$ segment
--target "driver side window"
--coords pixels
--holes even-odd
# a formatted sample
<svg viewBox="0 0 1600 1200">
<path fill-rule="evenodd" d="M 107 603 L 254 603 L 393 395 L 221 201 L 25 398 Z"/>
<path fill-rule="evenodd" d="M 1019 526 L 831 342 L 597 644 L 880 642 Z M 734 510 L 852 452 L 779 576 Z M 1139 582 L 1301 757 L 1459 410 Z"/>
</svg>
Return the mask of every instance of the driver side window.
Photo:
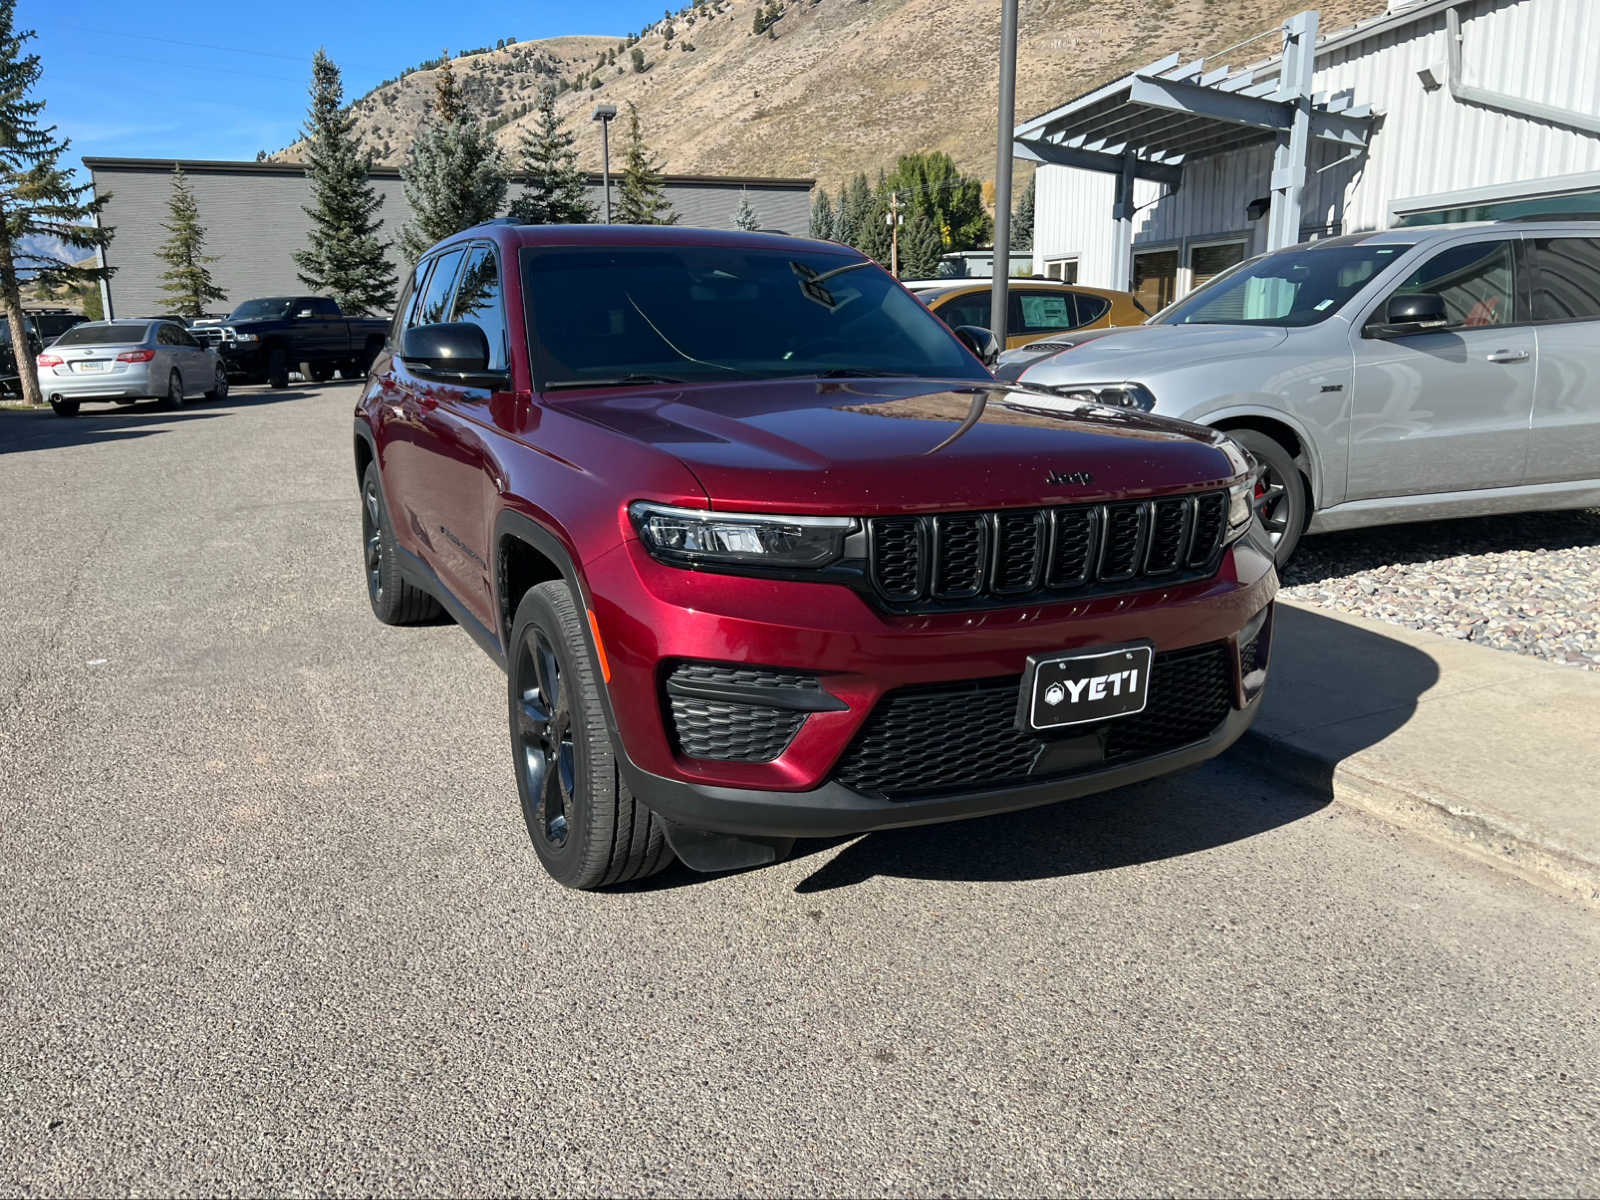
<svg viewBox="0 0 1600 1200">
<path fill-rule="evenodd" d="M 1467 328 L 1514 323 L 1524 318 L 1519 310 L 1515 273 L 1514 242 L 1509 239 L 1466 243 L 1444 250 L 1435 255 L 1401 284 L 1392 295 L 1399 296 L 1421 293 L 1436 293 L 1443 298 L 1449 328 Z"/>
</svg>

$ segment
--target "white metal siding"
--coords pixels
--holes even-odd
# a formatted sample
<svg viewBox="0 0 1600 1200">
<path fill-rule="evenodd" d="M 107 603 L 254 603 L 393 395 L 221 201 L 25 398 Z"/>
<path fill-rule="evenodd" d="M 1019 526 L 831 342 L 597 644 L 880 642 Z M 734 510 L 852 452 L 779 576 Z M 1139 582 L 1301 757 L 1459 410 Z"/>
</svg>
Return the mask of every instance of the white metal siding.
<svg viewBox="0 0 1600 1200">
<path fill-rule="evenodd" d="M 1345 91 L 1382 114 L 1367 155 L 1347 161 L 1344 149 L 1314 142 L 1302 221 L 1307 230 L 1335 226 L 1352 233 L 1389 227 L 1396 201 L 1499 184 L 1526 184 L 1537 195 L 1540 180 L 1600 170 L 1600 137 L 1454 100 L 1445 87 L 1426 92 L 1417 72 L 1432 65 L 1443 81 L 1446 50 L 1444 12 L 1319 56 L 1313 88 L 1330 95 Z M 1476 0 L 1460 5 L 1464 83 L 1594 115 L 1600 112 L 1600 3 L 1595 0 Z M 1250 200 L 1267 194 L 1273 148 L 1268 144 L 1188 165 L 1179 191 L 1142 210 L 1135 217 L 1135 245 L 1183 243 L 1251 226 L 1243 212 Z M 1049 259 L 1078 254 L 1081 283 L 1105 286 L 1113 276 L 1113 175 L 1045 165 L 1037 172 L 1035 270 Z M 1139 182 L 1135 202 L 1143 206 L 1163 191 L 1158 184 Z M 1265 221 L 1258 221 L 1249 251 L 1264 250 Z"/>
</svg>

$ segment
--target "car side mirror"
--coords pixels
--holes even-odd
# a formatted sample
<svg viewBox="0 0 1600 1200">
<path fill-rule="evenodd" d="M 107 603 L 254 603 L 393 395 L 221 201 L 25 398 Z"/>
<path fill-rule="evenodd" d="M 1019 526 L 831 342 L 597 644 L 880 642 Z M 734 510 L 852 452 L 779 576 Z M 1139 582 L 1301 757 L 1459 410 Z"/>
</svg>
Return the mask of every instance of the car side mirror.
<svg viewBox="0 0 1600 1200">
<path fill-rule="evenodd" d="M 954 328 L 955 336 L 991 371 L 997 363 L 1001 350 L 999 341 L 990 330 L 979 326 L 963 325 Z"/>
<path fill-rule="evenodd" d="M 490 350 L 486 336 L 479 326 L 465 321 L 417 326 L 407 329 L 402 336 L 399 357 L 414 374 L 475 386 L 499 386 L 508 378 L 504 371 L 489 371 Z"/>
<path fill-rule="evenodd" d="M 1435 293 L 1412 293 L 1390 297 L 1384 309 L 1382 319 L 1370 325 L 1368 331 L 1371 336 L 1383 338 L 1403 337 L 1444 328 L 1448 323 L 1448 316 L 1442 296 Z"/>
</svg>

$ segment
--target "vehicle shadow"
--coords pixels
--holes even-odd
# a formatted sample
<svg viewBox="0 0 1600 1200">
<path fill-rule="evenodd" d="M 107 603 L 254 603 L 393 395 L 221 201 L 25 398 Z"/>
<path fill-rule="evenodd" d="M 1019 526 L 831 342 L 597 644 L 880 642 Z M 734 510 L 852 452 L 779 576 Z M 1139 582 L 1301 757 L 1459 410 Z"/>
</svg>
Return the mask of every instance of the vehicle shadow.
<svg viewBox="0 0 1600 1200">
<path fill-rule="evenodd" d="M 179 410 L 166 409 L 158 401 L 142 401 L 126 406 L 95 405 L 70 418 L 57 417 L 47 406 L 34 411 L 0 410 L 0 454 L 55 449 L 98 442 L 138 439 L 163 433 L 171 424 L 219 418 L 237 409 L 310 397 L 316 393 L 296 390 L 263 391 L 233 392 L 222 401 L 190 400 Z"/>
<path fill-rule="evenodd" d="M 1424 522 L 1312 535 L 1304 538 L 1280 576 L 1285 586 L 1309 584 L 1362 571 L 1438 560 L 1455 556 L 1526 550 L 1561 550 L 1600 545 L 1600 509 L 1513 514 Z"/>
</svg>

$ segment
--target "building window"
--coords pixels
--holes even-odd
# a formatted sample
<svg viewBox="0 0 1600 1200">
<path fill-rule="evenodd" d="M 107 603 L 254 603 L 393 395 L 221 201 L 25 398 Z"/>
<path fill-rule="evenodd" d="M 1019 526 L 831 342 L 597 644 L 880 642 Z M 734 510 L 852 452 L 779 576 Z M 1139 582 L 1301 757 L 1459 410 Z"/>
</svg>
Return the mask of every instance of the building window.
<svg viewBox="0 0 1600 1200">
<path fill-rule="evenodd" d="M 1171 303 L 1176 298 L 1179 252 L 1176 248 L 1134 252 L 1131 291 L 1147 312 L 1154 313 Z"/>
<path fill-rule="evenodd" d="M 1230 241 L 1191 245 L 1189 249 L 1189 278 L 1187 286 L 1188 292 L 1197 289 L 1224 271 L 1242 262 L 1245 257 L 1245 243 L 1242 239 Z"/>
<path fill-rule="evenodd" d="M 1045 274 L 1047 278 L 1067 283 L 1076 283 L 1078 278 L 1079 261 L 1077 257 L 1048 260 L 1045 265 Z"/>
<path fill-rule="evenodd" d="M 1446 223 L 1492 221 L 1546 217 L 1553 219 L 1591 217 L 1600 211 L 1600 188 L 1560 194 L 1488 201 L 1456 207 L 1400 214 L 1397 228 Z"/>
</svg>

